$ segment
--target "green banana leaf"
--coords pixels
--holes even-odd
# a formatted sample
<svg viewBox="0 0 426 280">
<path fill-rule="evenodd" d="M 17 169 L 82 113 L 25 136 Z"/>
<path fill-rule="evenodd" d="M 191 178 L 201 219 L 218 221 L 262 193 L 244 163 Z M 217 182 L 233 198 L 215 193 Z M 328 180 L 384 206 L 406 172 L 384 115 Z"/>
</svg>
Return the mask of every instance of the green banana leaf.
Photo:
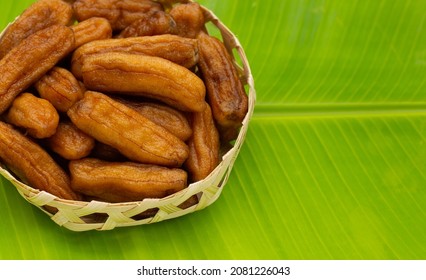
<svg viewBox="0 0 426 280">
<path fill-rule="evenodd" d="M 13 186 L 4 179 L 0 179 L 0 259 L 318 259 L 426 259 L 426 12 L 426 2 L 422 0 L 358 0 L 352 1 L 330 0 L 226 0 L 199 0 L 201 4 L 212 10 L 237 36 L 244 48 L 254 75 L 257 94 L 256 107 L 246 139 L 227 184 L 218 200 L 206 209 L 175 219 L 154 224 L 101 232 L 95 231 L 78 233 L 59 227 L 37 208 L 24 201 Z M 0 29 L 4 27 L 34 1 L 1 1 Z"/>
</svg>

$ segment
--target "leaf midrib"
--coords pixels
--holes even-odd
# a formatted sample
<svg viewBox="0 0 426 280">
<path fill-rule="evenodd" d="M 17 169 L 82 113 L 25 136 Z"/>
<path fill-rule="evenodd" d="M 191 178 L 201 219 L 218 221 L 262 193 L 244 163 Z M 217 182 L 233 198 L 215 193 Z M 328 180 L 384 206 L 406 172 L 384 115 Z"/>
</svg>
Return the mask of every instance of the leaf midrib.
<svg viewBox="0 0 426 280">
<path fill-rule="evenodd" d="M 284 104 L 262 103 L 258 103 L 255 108 L 254 118 L 269 118 L 277 117 L 282 118 L 305 117 L 309 118 L 318 117 L 362 117 L 385 116 L 396 116 L 419 115 L 426 115 L 426 102 L 397 102 L 393 103 L 308 103 L 290 103 Z"/>
</svg>

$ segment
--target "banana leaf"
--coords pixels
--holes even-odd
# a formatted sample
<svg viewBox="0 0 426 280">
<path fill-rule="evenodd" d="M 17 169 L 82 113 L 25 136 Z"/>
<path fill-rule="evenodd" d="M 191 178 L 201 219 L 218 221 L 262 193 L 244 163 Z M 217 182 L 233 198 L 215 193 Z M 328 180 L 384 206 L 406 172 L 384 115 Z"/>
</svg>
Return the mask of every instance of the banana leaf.
<svg viewBox="0 0 426 280">
<path fill-rule="evenodd" d="M 237 36 L 244 48 L 254 75 L 257 94 L 256 107 L 246 139 L 227 184 L 218 200 L 206 209 L 175 219 L 154 224 L 101 232 L 97 231 L 78 233 L 59 227 L 38 209 L 24 201 L 11 184 L 0 178 L 0 259 L 288 259 L 301 260 L 320 259 L 328 260 L 345 259 L 426 259 L 426 17 L 424 0 L 360 0 L 352 1 L 330 0 L 227 0 L 199 0 L 201 4 L 212 10 Z M 4 27 L 34 1 L 1 1 L 0 29 Z"/>
</svg>

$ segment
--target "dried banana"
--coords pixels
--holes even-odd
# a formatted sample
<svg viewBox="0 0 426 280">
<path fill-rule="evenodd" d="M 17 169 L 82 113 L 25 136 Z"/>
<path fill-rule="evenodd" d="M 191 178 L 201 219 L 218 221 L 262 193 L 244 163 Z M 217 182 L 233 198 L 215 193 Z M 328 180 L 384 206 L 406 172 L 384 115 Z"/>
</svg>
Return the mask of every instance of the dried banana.
<svg viewBox="0 0 426 280">
<path fill-rule="evenodd" d="M 48 153 L 37 144 L 19 132 L 10 125 L 0 121 L 0 160 L 5 163 L 7 167 L 17 175 L 23 182 L 28 184 L 34 188 L 45 191 L 64 199 L 75 200 L 81 200 L 81 196 L 70 188 L 70 180 L 67 174 L 52 158 Z"/>
<path fill-rule="evenodd" d="M 63 58 L 72 51 L 75 42 L 73 31 L 68 27 L 61 25 L 53 25 L 29 36 L 9 52 L 0 61 L 0 97 L 0 114 L 4 112 L 11 104 L 16 96 L 22 92 L 43 76 L 47 72 Z"/>
<path fill-rule="evenodd" d="M 117 149 L 122 154 L 131 160 L 142 163 L 155 164 L 174 167 L 181 166 L 188 156 L 188 148 L 185 143 L 165 129 L 149 120 L 131 108 L 114 100 L 102 93 L 87 91 L 84 98 L 75 104 L 67 113 L 71 120 L 79 129 L 98 140 Z"/>
<path fill-rule="evenodd" d="M 37 97 L 30 93 L 23 93 L 14 100 L 6 115 L 6 121 L 16 126 L 24 129 L 31 136 L 35 138 L 46 138 L 52 136 L 56 131 L 59 121 L 59 114 L 50 102 L 44 99 Z"/>
<path fill-rule="evenodd" d="M 82 79 L 81 68 L 85 58 L 95 54 L 113 52 L 117 52 L 129 54 L 138 54 L 151 56 L 155 56 L 163 58 L 187 68 L 192 68 L 199 62 L 198 49 L 198 44 L 197 40 L 184 38 L 175 35 L 165 34 L 155 36 L 135 37 L 116 39 L 97 40 L 86 44 L 77 49 L 73 54 L 72 59 L 71 69 L 76 78 Z"/>
<path fill-rule="evenodd" d="M 248 97 L 245 92 L 242 82 L 240 81 L 238 73 L 234 65 L 231 57 L 223 43 L 216 38 L 209 35 L 201 31 L 198 36 L 200 52 L 200 60 L 199 65 L 207 90 L 207 99 L 212 109 L 214 118 L 218 125 L 220 130 L 227 130 L 232 129 L 237 130 L 242 124 L 242 122 L 248 110 Z"/>
<path fill-rule="evenodd" d="M 60 0 L 39 0 L 26 9 L 5 31 L 3 35 L 0 39 L 0 59 L 3 57 L 23 40 L 36 32 L 53 25 L 68 25 L 71 21 L 73 13 L 71 5 Z"/>
<path fill-rule="evenodd" d="M 74 190 L 99 199 L 110 202 L 117 202 L 140 201 L 146 198 L 161 198 L 167 196 L 183 189 L 187 186 L 187 175 L 185 171 L 181 169 L 156 166 L 131 162 L 108 162 L 92 158 L 87 158 L 70 162 L 69 166 L 71 177 L 71 186 Z"/>
<path fill-rule="evenodd" d="M 84 61 L 82 68 L 83 81 L 86 87 L 90 90 L 111 93 L 126 94 L 143 96 L 159 100 L 175 108 L 185 111 L 198 112 L 204 109 L 205 87 L 203 81 L 191 71 L 181 66 L 162 58 L 140 55 L 120 53 L 102 53 L 87 57 Z"/>
</svg>

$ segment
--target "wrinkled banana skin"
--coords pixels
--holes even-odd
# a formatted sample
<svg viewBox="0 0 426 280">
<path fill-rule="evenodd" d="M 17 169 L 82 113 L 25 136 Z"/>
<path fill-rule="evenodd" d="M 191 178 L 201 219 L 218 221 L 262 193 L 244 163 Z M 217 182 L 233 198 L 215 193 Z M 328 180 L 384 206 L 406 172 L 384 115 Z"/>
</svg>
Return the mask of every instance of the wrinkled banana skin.
<svg viewBox="0 0 426 280">
<path fill-rule="evenodd" d="M 83 81 L 86 87 L 90 90 L 112 93 L 138 95 L 155 99 L 163 102 L 175 108 L 185 111 L 198 112 L 203 110 L 205 105 L 204 99 L 206 89 L 203 81 L 191 71 L 181 66 L 162 58 L 131 54 L 117 53 L 103 53 L 91 56 L 85 59 L 82 69 Z"/>
<path fill-rule="evenodd" d="M 166 166 L 174 167 L 182 165 L 188 156 L 188 148 L 185 143 L 162 127 L 154 123 L 129 107 L 114 100 L 104 94 L 96 92 L 89 91 L 85 93 L 84 98 L 75 104 L 67 113 L 73 123 L 81 130 L 101 142 L 116 148 L 121 154 L 134 161 L 142 163 L 155 164 Z"/>
</svg>

